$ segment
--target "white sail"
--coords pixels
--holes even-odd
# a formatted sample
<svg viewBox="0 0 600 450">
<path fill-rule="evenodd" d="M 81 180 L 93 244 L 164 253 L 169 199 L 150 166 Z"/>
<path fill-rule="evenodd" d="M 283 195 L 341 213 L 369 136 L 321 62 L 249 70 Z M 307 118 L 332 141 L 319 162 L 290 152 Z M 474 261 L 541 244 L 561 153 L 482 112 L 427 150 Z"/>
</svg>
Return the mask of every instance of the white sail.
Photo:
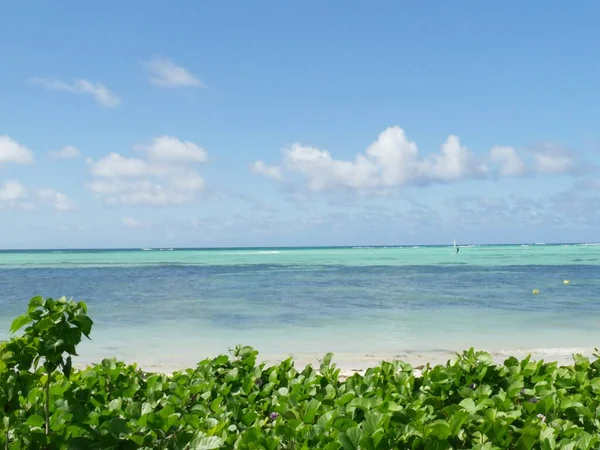
<svg viewBox="0 0 600 450">
<path fill-rule="evenodd" d="M 454 238 L 453 242 L 453 246 L 456 250 L 457 244 L 456 246 L 456 241 Z"/>
</svg>

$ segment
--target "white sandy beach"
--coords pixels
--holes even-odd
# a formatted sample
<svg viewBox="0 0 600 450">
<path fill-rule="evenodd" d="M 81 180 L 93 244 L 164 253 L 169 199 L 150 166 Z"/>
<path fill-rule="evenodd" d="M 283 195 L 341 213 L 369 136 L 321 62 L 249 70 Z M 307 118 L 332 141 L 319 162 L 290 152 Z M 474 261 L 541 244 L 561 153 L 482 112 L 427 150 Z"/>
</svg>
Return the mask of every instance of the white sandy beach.
<svg viewBox="0 0 600 450">
<path fill-rule="evenodd" d="M 377 366 L 383 361 L 401 360 L 412 365 L 416 375 L 420 375 L 420 369 L 428 363 L 432 366 L 443 365 L 457 357 L 456 352 L 446 351 L 427 352 L 396 354 L 368 354 L 364 355 L 348 354 L 334 354 L 333 361 L 341 371 L 343 377 L 350 376 L 355 373 L 364 373 L 368 368 Z M 495 363 L 500 364 L 511 356 L 522 359 L 530 354 L 533 360 L 537 361 L 556 362 L 561 365 L 567 365 L 572 364 L 574 354 L 580 354 L 593 360 L 595 351 L 593 348 L 540 348 L 536 349 L 489 351 Z M 125 357 L 124 362 L 130 363 L 134 362 L 145 371 L 169 374 L 181 370 L 194 367 L 195 364 L 180 358 L 167 358 L 159 363 L 153 361 L 136 358 L 131 360 Z M 276 364 L 291 356 L 297 368 L 301 369 L 308 365 L 318 368 L 323 355 L 311 353 L 298 353 L 287 355 L 272 355 L 265 357 L 259 356 L 258 361 L 263 362 L 268 366 Z M 82 369 L 97 361 L 96 359 L 85 359 L 79 358 L 74 365 L 78 368 Z"/>
</svg>

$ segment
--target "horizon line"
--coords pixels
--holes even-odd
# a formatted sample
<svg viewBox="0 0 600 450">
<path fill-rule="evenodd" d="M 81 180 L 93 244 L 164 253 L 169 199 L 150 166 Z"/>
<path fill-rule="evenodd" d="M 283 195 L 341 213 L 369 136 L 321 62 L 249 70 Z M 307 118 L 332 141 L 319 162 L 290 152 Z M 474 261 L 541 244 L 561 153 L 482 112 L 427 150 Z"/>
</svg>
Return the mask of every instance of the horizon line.
<svg viewBox="0 0 600 450">
<path fill-rule="evenodd" d="M 151 251 L 156 250 L 160 251 L 211 250 L 263 249 L 342 249 L 346 248 L 350 249 L 387 248 L 435 247 L 453 247 L 453 244 L 393 244 L 371 245 L 365 244 L 363 245 L 310 245 L 300 246 L 296 245 L 282 246 L 224 246 L 202 247 L 172 247 L 168 246 L 160 247 L 73 247 L 54 248 L 52 247 L 42 248 L 0 248 L 0 252 L 19 252 L 52 251 L 108 251 L 112 250 L 119 251 Z M 514 246 L 519 245 L 542 246 L 575 245 L 591 245 L 596 244 L 600 245 L 598 242 L 536 242 L 526 242 L 504 243 L 497 242 L 495 243 L 473 243 L 457 244 L 458 247 L 481 246 Z"/>
</svg>

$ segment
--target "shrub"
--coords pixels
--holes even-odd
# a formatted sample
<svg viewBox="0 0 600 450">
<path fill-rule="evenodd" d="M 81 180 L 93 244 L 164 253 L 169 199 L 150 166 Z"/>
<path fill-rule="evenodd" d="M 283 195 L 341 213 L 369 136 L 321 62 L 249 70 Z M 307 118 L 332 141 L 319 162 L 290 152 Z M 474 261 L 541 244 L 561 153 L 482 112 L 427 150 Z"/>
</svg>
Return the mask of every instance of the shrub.
<svg viewBox="0 0 600 450">
<path fill-rule="evenodd" d="M 71 369 L 71 358 L 83 336 L 89 337 L 92 325 L 84 303 L 36 297 L 30 301 L 27 313 L 13 321 L 12 332 L 25 328 L 22 334 L 0 344 L 0 442 L 5 449 L 270 449 L 465 449 L 591 449 L 600 447 L 600 363 L 576 355 L 572 366 L 511 358 L 496 366 L 489 354 L 472 350 L 461 353 L 455 361 L 435 367 L 426 366 L 419 377 L 415 377 L 412 366 L 399 361 L 387 362 L 342 380 L 330 353 L 324 357 L 318 369 L 309 366 L 297 370 L 291 358 L 271 367 L 256 363 L 258 353 L 250 347 L 237 347 L 228 355 L 202 361 L 196 366 L 170 375 L 144 372 L 136 366 L 108 359 L 82 370 Z"/>
</svg>

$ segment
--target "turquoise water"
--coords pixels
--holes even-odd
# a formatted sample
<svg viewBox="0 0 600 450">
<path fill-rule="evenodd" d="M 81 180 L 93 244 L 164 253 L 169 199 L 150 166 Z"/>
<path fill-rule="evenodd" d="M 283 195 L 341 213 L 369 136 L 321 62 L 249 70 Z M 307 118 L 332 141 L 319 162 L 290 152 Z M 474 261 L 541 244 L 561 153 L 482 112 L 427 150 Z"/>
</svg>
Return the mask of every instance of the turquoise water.
<svg viewBox="0 0 600 450">
<path fill-rule="evenodd" d="M 524 352 L 534 349 L 541 352 L 568 353 L 574 349 L 589 350 L 600 344 L 600 286 L 599 278 L 600 246 L 579 244 L 547 245 L 463 246 L 458 254 L 450 247 L 307 248 L 297 249 L 191 249 L 39 251 L 0 251 L 0 329 L 6 330 L 13 317 L 23 312 L 28 299 L 33 295 L 70 296 L 87 302 L 95 324 L 91 341 L 84 344 L 81 354 L 82 362 L 112 355 L 153 367 L 181 367 L 222 352 L 239 343 L 255 346 L 266 358 L 275 359 L 289 355 L 310 359 L 331 351 L 352 365 L 368 358 L 401 357 L 419 354 L 440 354 L 473 346 L 499 352 Z M 540 289 L 540 295 L 532 295 L 532 289 Z"/>
<path fill-rule="evenodd" d="M 523 244 L 519 245 L 476 246 L 461 247 L 461 252 L 457 256 L 451 247 L 439 246 L 373 247 L 293 248 L 190 249 L 138 249 L 90 250 L 0 251 L 0 268 L 37 267 L 122 267 L 160 265 L 255 265 L 259 264 L 304 265 L 387 266 L 456 264 L 463 265 L 485 265 L 496 266 L 519 265 L 544 265 L 599 264 L 600 246 L 596 244 L 561 244 L 549 245 Z"/>
</svg>

